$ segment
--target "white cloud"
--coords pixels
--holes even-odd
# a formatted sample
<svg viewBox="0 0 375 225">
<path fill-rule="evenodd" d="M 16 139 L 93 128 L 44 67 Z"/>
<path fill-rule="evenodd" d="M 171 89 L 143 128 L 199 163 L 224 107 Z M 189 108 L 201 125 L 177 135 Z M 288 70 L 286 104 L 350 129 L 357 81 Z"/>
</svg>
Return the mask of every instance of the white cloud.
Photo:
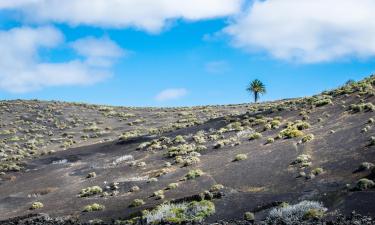
<svg viewBox="0 0 375 225">
<path fill-rule="evenodd" d="M 86 62 L 91 65 L 107 67 L 112 65 L 114 62 L 114 60 L 123 56 L 127 53 L 113 41 L 106 37 L 101 38 L 87 37 L 78 40 L 72 43 L 72 47 L 76 50 L 78 54 L 87 57 Z"/>
<path fill-rule="evenodd" d="M 350 57 L 356 57 L 363 58 L 375 56 L 375 1 L 371 0 L 270 0 L 264 1 L 256 0 L 247 11 L 237 18 L 235 22 L 224 30 L 231 35 L 235 46 L 251 51 L 265 50 L 274 57 L 279 59 L 309 63 L 329 61 Z"/>
<path fill-rule="evenodd" d="M 227 61 L 223 60 L 219 60 L 215 61 L 212 61 L 205 64 L 205 69 L 208 73 L 217 74 L 221 74 L 227 72 L 229 69 L 229 65 Z"/>
<path fill-rule="evenodd" d="M 72 25 L 86 25 L 121 28 L 126 27 L 134 27 L 152 32 L 157 32 L 161 30 L 169 20 L 174 19 L 197 20 L 221 17 L 236 14 L 241 10 L 243 0 L 141 0 L 63 0 L 3 0 L 0 3 L 0 9 L 12 9 L 22 11 L 28 18 L 37 21 L 42 21 L 68 23 Z"/>
<path fill-rule="evenodd" d="M 158 101 L 162 101 L 175 100 L 183 97 L 187 95 L 188 91 L 186 89 L 182 88 L 177 88 L 179 89 L 167 89 L 162 91 L 158 94 L 156 95 L 155 99 Z"/>
<path fill-rule="evenodd" d="M 102 80 L 110 76 L 110 68 L 106 66 L 92 64 L 87 62 L 93 55 L 89 52 L 79 52 L 86 57 L 82 60 L 74 59 L 70 61 L 56 63 L 44 62 L 40 59 L 39 50 L 46 48 L 50 49 L 64 44 L 64 38 L 61 32 L 53 27 L 41 27 L 37 28 L 22 27 L 4 31 L 0 31 L 0 51 L 2 55 L 0 58 L 0 89 L 16 93 L 28 92 L 51 86 L 72 85 L 88 85 Z M 121 56 L 113 53 L 111 48 L 107 51 L 102 50 L 107 54 L 95 54 L 108 62 L 115 57 Z M 75 43 L 83 43 L 87 39 L 83 39 L 83 42 L 79 41 Z M 95 42 L 100 46 L 101 40 Z M 105 40 L 104 45 L 110 40 Z M 78 51 L 80 49 L 76 46 Z"/>
</svg>

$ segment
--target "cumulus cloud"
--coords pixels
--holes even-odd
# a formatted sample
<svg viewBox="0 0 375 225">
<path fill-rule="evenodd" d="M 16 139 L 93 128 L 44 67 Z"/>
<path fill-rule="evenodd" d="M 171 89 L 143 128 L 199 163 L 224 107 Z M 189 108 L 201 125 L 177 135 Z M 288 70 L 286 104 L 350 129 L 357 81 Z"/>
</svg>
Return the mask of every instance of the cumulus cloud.
<svg viewBox="0 0 375 225">
<path fill-rule="evenodd" d="M 134 27 L 152 32 L 157 32 L 161 30 L 169 20 L 174 19 L 197 20 L 221 17 L 235 14 L 240 11 L 243 0 L 141 0 L 78 0 L 47 0 L 2 0 L 0 3 L 0 9 L 8 9 L 19 10 L 25 14 L 28 19 L 39 21 L 66 23 L 73 25 L 87 25 L 118 28 L 129 27 Z"/>
<path fill-rule="evenodd" d="M 371 57 L 375 55 L 375 5 L 375 1 L 371 0 L 270 0 L 264 1 L 256 0 L 251 6 L 236 19 L 234 23 L 228 27 L 223 31 L 233 37 L 233 42 L 235 46 L 251 51 L 265 50 L 274 57 L 279 59 L 291 61 L 297 61 L 306 63 L 323 62 L 350 57 L 355 57 L 362 58 Z"/>
<path fill-rule="evenodd" d="M 183 97 L 187 95 L 188 91 L 187 90 L 183 88 L 179 88 L 175 89 L 171 88 L 173 89 L 167 89 L 162 91 L 158 94 L 156 95 L 155 99 L 158 101 L 162 101 L 175 100 Z"/>
<path fill-rule="evenodd" d="M 78 52 L 84 56 L 84 60 L 74 59 L 70 61 L 54 63 L 48 62 L 44 62 L 40 59 L 39 52 L 42 49 L 51 49 L 60 45 L 64 44 L 64 38 L 62 33 L 54 27 L 45 27 L 34 28 L 24 27 L 14 28 L 10 30 L 0 31 L 0 51 L 2 55 L 0 58 L 0 89 L 16 93 L 28 92 L 51 86 L 72 85 L 86 85 L 95 83 L 104 79 L 111 75 L 110 70 L 107 66 L 103 67 L 101 64 L 95 65 L 87 62 L 93 57 L 97 57 L 109 61 L 115 57 L 120 57 L 120 52 L 119 47 L 115 48 L 112 44 L 108 45 L 109 40 L 104 40 L 103 45 L 112 47 L 105 51 L 104 48 L 95 53 L 83 51 L 79 46 L 85 43 L 86 39 L 80 40 L 73 44 Z M 100 46 L 103 40 L 100 39 L 95 42 Z"/>
<path fill-rule="evenodd" d="M 106 37 L 100 38 L 90 37 L 86 37 L 76 41 L 71 44 L 72 48 L 79 54 L 87 58 L 86 62 L 90 65 L 97 66 L 110 67 L 115 61 L 115 59 L 119 58 L 127 54 L 127 52 L 110 39 Z"/>
</svg>

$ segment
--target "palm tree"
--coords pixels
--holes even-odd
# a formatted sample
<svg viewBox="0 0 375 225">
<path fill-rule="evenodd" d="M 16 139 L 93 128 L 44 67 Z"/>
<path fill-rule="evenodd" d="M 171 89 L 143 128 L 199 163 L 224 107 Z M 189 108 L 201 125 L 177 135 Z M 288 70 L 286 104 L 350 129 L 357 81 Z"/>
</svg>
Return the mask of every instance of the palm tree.
<svg viewBox="0 0 375 225">
<path fill-rule="evenodd" d="M 254 100 L 256 104 L 261 94 L 265 94 L 266 92 L 266 88 L 265 86 L 260 80 L 256 79 L 251 82 L 246 90 L 253 94 L 254 96 Z"/>
</svg>

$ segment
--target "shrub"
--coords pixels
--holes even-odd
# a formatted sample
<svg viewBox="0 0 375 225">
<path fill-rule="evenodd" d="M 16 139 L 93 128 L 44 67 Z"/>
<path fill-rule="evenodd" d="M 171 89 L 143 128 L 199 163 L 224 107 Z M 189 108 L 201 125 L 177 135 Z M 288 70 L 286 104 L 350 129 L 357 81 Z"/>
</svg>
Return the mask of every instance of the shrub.
<svg viewBox="0 0 375 225">
<path fill-rule="evenodd" d="M 296 164 L 305 163 L 309 161 L 311 157 L 309 157 L 311 156 L 306 154 L 302 154 L 298 156 L 294 162 L 293 160 L 293 164 Z"/>
<path fill-rule="evenodd" d="M 284 224 L 288 225 L 295 224 L 299 224 L 303 221 L 309 219 L 310 216 L 320 214 L 322 217 L 327 210 L 321 203 L 312 201 L 303 201 L 299 203 L 294 205 L 284 205 L 284 207 L 278 207 L 274 208 L 270 211 L 268 216 L 266 220 L 269 224 Z"/>
<path fill-rule="evenodd" d="M 370 139 L 370 145 L 372 145 L 370 146 L 375 145 L 375 137 L 373 136 L 371 136 Z"/>
<path fill-rule="evenodd" d="M 226 139 L 225 139 L 218 141 L 214 144 L 214 148 L 216 149 L 221 148 L 228 145 L 232 145 L 232 146 L 240 144 L 240 143 L 237 138 L 233 137 L 232 138 Z"/>
<path fill-rule="evenodd" d="M 168 155 L 169 157 L 173 157 L 181 155 L 185 155 L 196 150 L 196 146 L 193 144 L 180 144 L 182 145 L 174 146 L 168 149 Z"/>
<path fill-rule="evenodd" d="M 131 130 L 133 131 L 129 131 L 122 134 L 119 138 L 120 141 L 125 141 L 132 138 L 138 137 L 140 134 L 141 133 L 137 130 Z"/>
<path fill-rule="evenodd" d="M 32 210 L 39 209 L 44 207 L 43 203 L 39 202 L 33 202 L 30 208 L 30 210 Z"/>
<path fill-rule="evenodd" d="M 275 141 L 274 138 L 267 138 L 266 144 L 269 144 L 274 142 Z"/>
<path fill-rule="evenodd" d="M 164 197 L 164 191 L 162 190 L 157 190 L 159 191 L 155 191 L 153 194 L 153 197 L 157 197 L 155 198 L 159 200 L 160 199 L 164 199 L 165 195 Z"/>
<path fill-rule="evenodd" d="M 155 209 L 151 211 L 146 211 L 143 216 L 147 223 L 148 224 L 156 224 L 165 223 L 179 224 L 187 222 L 201 222 L 205 218 L 215 213 L 215 207 L 213 203 L 206 200 L 204 200 L 199 202 L 195 201 L 188 203 L 167 203 L 160 205 Z"/>
<path fill-rule="evenodd" d="M 96 177 L 96 173 L 94 172 L 90 172 L 89 174 L 88 172 L 87 178 L 95 178 Z"/>
<path fill-rule="evenodd" d="M 319 175 L 323 173 L 325 171 L 321 168 L 316 168 L 312 170 L 311 173 L 315 175 Z"/>
<path fill-rule="evenodd" d="M 198 157 L 194 156 L 191 156 L 187 158 L 183 161 L 184 165 L 184 166 L 188 166 L 192 165 L 197 164 L 201 161 L 200 160 Z"/>
<path fill-rule="evenodd" d="M 93 186 L 91 187 L 87 187 L 89 188 L 82 189 L 79 196 L 82 197 L 86 197 L 98 194 L 103 192 L 102 188 L 98 186 Z"/>
<path fill-rule="evenodd" d="M 317 209 L 313 208 L 315 209 L 310 209 L 305 213 L 304 218 L 306 220 L 316 219 L 320 219 L 320 218 L 324 217 L 325 211 Z"/>
<path fill-rule="evenodd" d="M 132 186 L 130 189 L 130 192 L 136 192 L 140 191 L 140 188 L 139 187 L 135 185 L 136 186 Z"/>
<path fill-rule="evenodd" d="M 157 181 L 159 180 L 155 177 L 150 178 L 147 182 L 148 183 L 158 182 Z"/>
<path fill-rule="evenodd" d="M 358 171 L 362 171 L 369 170 L 374 167 L 374 164 L 372 163 L 366 162 L 362 162 L 364 163 L 361 163 L 358 169 Z"/>
<path fill-rule="evenodd" d="M 167 189 L 171 190 L 176 189 L 178 188 L 179 184 L 177 183 L 170 183 L 167 187 Z"/>
<path fill-rule="evenodd" d="M 303 135 L 302 142 L 304 143 L 308 142 L 314 139 L 314 135 L 312 134 L 308 134 L 304 136 Z"/>
<path fill-rule="evenodd" d="M 137 162 L 135 165 L 138 167 L 145 167 L 147 164 L 145 162 L 141 161 L 142 162 Z"/>
<path fill-rule="evenodd" d="M 193 140 L 198 144 L 202 144 L 206 142 L 206 140 L 204 134 L 205 133 L 200 133 L 198 132 L 197 134 L 193 136 Z"/>
<path fill-rule="evenodd" d="M 245 220 L 248 221 L 254 221 L 255 220 L 255 216 L 254 213 L 250 212 L 245 212 L 244 217 Z"/>
<path fill-rule="evenodd" d="M 210 189 L 210 192 L 216 192 L 221 190 L 225 187 L 221 184 L 217 184 L 213 185 Z"/>
<path fill-rule="evenodd" d="M 366 178 L 363 178 L 361 179 L 357 182 L 355 187 L 354 190 L 361 191 L 369 189 L 374 187 L 375 185 L 374 181 L 370 180 Z"/>
<path fill-rule="evenodd" d="M 371 112 L 375 111 L 375 106 L 371 103 L 363 103 L 359 104 L 354 104 L 350 105 L 349 109 L 353 111 L 354 112 L 372 111 Z"/>
<path fill-rule="evenodd" d="M 237 154 L 235 157 L 234 161 L 239 161 L 246 160 L 247 159 L 247 155 L 245 154 Z"/>
<path fill-rule="evenodd" d="M 173 141 L 174 143 L 179 144 L 185 143 L 186 141 L 183 136 L 179 135 L 178 136 L 177 135 Z"/>
<path fill-rule="evenodd" d="M 194 178 L 199 177 L 203 175 L 203 172 L 199 169 L 193 169 L 195 170 L 191 170 L 186 174 L 185 178 L 186 176 L 186 179 L 190 180 L 191 179 L 196 179 Z"/>
<path fill-rule="evenodd" d="M 318 107 L 324 106 L 325 105 L 332 104 L 332 100 L 330 99 L 321 99 L 323 100 L 319 100 L 315 102 L 315 106 Z"/>
<path fill-rule="evenodd" d="M 138 207 L 143 205 L 146 203 L 141 199 L 134 199 L 130 205 L 130 207 Z"/>
<path fill-rule="evenodd" d="M 271 124 L 272 128 L 276 129 L 277 128 L 281 125 L 281 124 L 280 120 L 275 119 L 271 121 Z"/>
<path fill-rule="evenodd" d="M 282 130 L 280 133 L 280 135 L 284 138 L 290 138 L 301 137 L 305 134 L 303 132 L 297 129 L 293 128 L 289 128 Z"/>
<path fill-rule="evenodd" d="M 97 203 L 93 203 L 93 204 L 85 206 L 83 210 L 85 212 L 100 211 L 105 209 L 105 206 Z"/>
<path fill-rule="evenodd" d="M 257 132 L 254 133 L 248 136 L 249 140 L 253 140 L 258 139 L 262 137 L 262 134 Z"/>
</svg>

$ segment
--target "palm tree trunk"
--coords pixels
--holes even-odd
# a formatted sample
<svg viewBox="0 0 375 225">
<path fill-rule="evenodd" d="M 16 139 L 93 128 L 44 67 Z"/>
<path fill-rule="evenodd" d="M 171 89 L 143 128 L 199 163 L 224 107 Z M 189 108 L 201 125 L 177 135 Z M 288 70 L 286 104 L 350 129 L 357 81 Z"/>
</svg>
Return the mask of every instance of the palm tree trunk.
<svg viewBox="0 0 375 225">
<path fill-rule="evenodd" d="M 254 92 L 254 100 L 256 104 L 257 102 L 259 97 L 259 93 L 258 92 Z"/>
</svg>

